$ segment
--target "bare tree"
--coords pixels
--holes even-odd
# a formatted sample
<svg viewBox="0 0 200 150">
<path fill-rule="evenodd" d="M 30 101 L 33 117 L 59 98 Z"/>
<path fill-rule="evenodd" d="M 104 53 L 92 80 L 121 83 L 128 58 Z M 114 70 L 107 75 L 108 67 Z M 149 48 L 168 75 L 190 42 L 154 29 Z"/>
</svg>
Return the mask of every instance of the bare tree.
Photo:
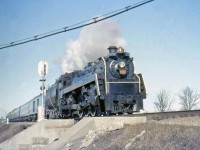
<svg viewBox="0 0 200 150">
<path fill-rule="evenodd" d="M 197 91 L 198 90 L 191 89 L 191 88 L 187 86 L 188 87 L 183 88 L 178 95 L 179 99 L 180 99 L 180 103 L 182 106 L 184 110 L 191 110 L 199 103 L 200 95 Z"/>
<path fill-rule="evenodd" d="M 171 93 L 163 89 L 159 91 L 156 96 L 156 100 L 155 100 L 154 104 L 156 108 L 159 112 L 169 111 L 171 109 L 171 105 L 174 101 L 173 97 L 169 94 Z"/>
</svg>

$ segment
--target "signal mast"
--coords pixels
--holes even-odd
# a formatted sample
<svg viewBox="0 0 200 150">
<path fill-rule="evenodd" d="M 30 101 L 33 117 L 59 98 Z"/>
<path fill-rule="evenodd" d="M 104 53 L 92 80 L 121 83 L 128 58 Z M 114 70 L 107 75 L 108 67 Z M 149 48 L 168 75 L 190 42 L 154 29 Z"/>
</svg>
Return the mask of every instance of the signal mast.
<svg viewBox="0 0 200 150">
<path fill-rule="evenodd" d="M 46 81 L 45 77 L 48 71 L 48 65 L 46 61 L 45 60 L 41 60 L 38 64 L 38 73 L 41 78 L 39 81 L 42 82 L 42 86 L 40 88 L 42 92 L 42 96 L 41 107 L 39 104 L 38 109 L 38 122 L 44 119 L 45 117 L 44 118 L 45 114 L 45 108 L 44 97 L 45 85 L 45 81 Z"/>
</svg>

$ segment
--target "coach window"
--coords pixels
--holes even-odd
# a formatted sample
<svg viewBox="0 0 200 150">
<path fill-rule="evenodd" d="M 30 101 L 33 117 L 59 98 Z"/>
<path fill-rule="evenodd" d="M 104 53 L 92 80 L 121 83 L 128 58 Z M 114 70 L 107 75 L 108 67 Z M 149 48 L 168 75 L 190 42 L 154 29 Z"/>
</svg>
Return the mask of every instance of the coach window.
<svg viewBox="0 0 200 150">
<path fill-rule="evenodd" d="M 33 101 L 33 112 L 35 112 L 35 101 Z"/>
</svg>

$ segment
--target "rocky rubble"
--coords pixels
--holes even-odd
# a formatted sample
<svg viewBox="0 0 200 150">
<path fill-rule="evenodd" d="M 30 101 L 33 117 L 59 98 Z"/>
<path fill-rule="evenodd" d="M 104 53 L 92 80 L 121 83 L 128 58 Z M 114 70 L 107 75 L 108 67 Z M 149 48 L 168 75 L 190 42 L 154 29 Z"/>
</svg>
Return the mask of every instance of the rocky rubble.
<svg viewBox="0 0 200 150">
<path fill-rule="evenodd" d="M 66 149 L 77 150 L 77 149 L 86 150 L 199 150 L 200 148 L 200 117 L 187 117 L 185 118 L 181 118 L 169 119 L 157 121 L 152 121 L 145 123 L 133 125 L 126 125 L 114 124 L 107 129 L 103 128 L 94 131 L 90 131 L 84 138 L 80 139 L 66 145 Z"/>
<path fill-rule="evenodd" d="M 90 145 L 95 139 L 96 138 L 101 135 L 105 134 L 112 131 L 118 130 L 123 128 L 123 124 L 121 123 L 114 123 L 112 124 L 108 128 L 104 127 L 100 128 L 94 131 L 90 130 L 88 134 L 86 136 L 82 141 L 82 143 L 80 147 L 80 149 L 84 148 Z"/>
</svg>

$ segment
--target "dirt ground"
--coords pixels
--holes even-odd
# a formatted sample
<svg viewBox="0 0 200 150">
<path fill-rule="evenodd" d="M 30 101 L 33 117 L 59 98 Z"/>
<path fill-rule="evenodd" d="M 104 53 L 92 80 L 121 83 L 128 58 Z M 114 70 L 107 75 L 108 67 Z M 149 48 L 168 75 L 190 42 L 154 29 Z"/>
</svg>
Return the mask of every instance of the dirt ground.
<svg viewBox="0 0 200 150">
<path fill-rule="evenodd" d="M 1 143 L 6 140 L 20 132 L 28 127 L 27 125 L 13 124 L 7 124 L 9 125 L 2 123 L 0 125 L 0 143 Z"/>
<path fill-rule="evenodd" d="M 200 150 L 200 117 L 192 117 L 190 118 L 184 118 L 170 119 L 158 121 L 151 121 L 147 123 L 143 124 L 131 125 L 125 125 L 122 127 L 109 131 L 100 130 L 94 131 L 90 131 L 87 136 L 81 139 L 72 142 L 67 144 L 64 149 L 69 149 L 73 150 L 77 149 L 86 150 Z"/>
</svg>

